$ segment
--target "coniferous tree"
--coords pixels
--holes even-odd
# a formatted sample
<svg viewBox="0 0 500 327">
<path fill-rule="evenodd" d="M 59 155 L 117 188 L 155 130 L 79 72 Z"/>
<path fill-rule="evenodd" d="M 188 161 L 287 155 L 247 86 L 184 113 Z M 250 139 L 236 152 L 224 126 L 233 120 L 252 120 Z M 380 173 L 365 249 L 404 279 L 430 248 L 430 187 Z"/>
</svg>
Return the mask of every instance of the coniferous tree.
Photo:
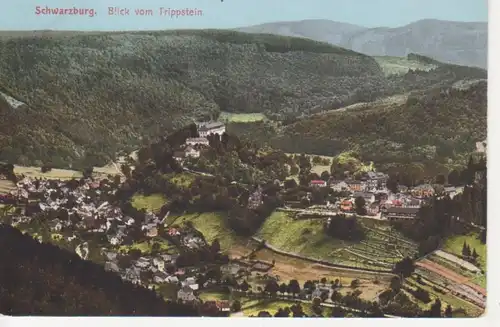
<svg viewBox="0 0 500 327">
<path fill-rule="evenodd" d="M 452 317 L 452 312 L 453 314 L 452 307 L 448 304 L 445 310 L 444 315 L 445 317 L 450 318 Z"/>
</svg>

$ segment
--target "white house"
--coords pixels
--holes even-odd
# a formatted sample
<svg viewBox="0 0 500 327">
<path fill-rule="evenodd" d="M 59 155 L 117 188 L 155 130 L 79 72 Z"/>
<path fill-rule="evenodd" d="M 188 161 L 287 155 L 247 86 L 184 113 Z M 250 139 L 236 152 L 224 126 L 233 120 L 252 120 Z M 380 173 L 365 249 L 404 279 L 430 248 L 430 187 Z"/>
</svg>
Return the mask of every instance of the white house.
<svg viewBox="0 0 500 327">
<path fill-rule="evenodd" d="M 184 286 L 178 291 L 177 296 L 178 300 L 180 300 L 184 302 L 192 302 L 197 300 L 196 296 L 195 296 L 192 288 L 186 285 L 187 286 Z"/>
<path fill-rule="evenodd" d="M 371 204 L 375 202 L 375 196 L 373 193 L 365 192 L 354 192 L 353 197 L 355 199 L 359 197 L 362 197 L 365 201 L 367 204 Z"/>
<path fill-rule="evenodd" d="M 194 146 L 195 145 L 203 145 L 208 146 L 209 144 L 209 142 L 207 138 L 203 137 L 198 137 L 200 138 L 189 138 L 187 139 L 185 144 L 188 145 Z"/>
<path fill-rule="evenodd" d="M 167 283 L 175 283 L 175 284 L 179 282 L 179 280 L 177 276 L 172 275 L 166 278 L 166 280 Z"/>
<path fill-rule="evenodd" d="M 193 290 L 198 290 L 199 286 L 196 282 L 195 278 L 193 277 L 188 277 L 187 279 L 182 282 L 182 287 L 187 286 Z"/>
<path fill-rule="evenodd" d="M 331 187 L 334 191 L 339 192 L 344 191 L 348 189 L 348 184 L 343 181 L 335 181 L 331 183 Z"/>
<path fill-rule="evenodd" d="M 165 262 L 162 260 L 158 258 L 153 258 L 153 265 L 159 269 L 160 270 L 164 270 L 165 268 Z"/>
<path fill-rule="evenodd" d="M 198 132 L 200 136 L 201 137 L 205 137 L 211 134 L 217 134 L 222 135 L 226 130 L 224 123 L 220 122 L 208 122 L 206 123 L 199 123 L 198 126 Z"/>
<path fill-rule="evenodd" d="M 185 151 L 186 158 L 187 157 L 191 157 L 198 158 L 200 155 L 200 151 L 199 151 L 195 149 L 191 146 L 188 146 Z"/>
</svg>

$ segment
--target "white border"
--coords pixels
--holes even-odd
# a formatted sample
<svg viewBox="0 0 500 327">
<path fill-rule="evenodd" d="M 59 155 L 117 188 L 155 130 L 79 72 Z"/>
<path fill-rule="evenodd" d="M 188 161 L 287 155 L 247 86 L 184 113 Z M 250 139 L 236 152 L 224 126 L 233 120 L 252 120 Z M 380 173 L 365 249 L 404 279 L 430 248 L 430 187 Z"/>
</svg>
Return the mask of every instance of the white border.
<svg viewBox="0 0 500 327">
<path fill-rule="evenodd" d="M 489 76 L 488 87 L 488 165 L 489 169 L 488 178 L 490 186 L 488 196 L 488 251 L 488 256 L 487 283 L 488 295 L 486 315 L 480 318 L 470 319 L 456 319 L 404 318 L 405 327 L 427 325 L 469 326 L 474 325 L 490 326 L 497 325 L 500 317 L 500 309 L 499 284 L 495 278 L 500 275 L 500 269 L 498 263 L 498 258 L 490 254 L 500 247 L 498 233 L 499 224 L 495 215 L 496 204 L 500 202 L 500 193 L 496 187 L 500 184 L 500 174 L 495 168 L 500 167 L 500 156 L 496 147 L 496 140 L 500 140 L 500 125 L 498 130 L 495 125 L 500 122 L 500 66 L 497 61 L 500 56 L 500 1 L 489 1 L 489 9 L 488 72 Z M 329 327 L 333 325 L 350 326 L 371 326 L 378 324 L 401 327 L 402 321 L 398 319 L 342 318 L 281 318 L 277 319 L 261 318 L 144 318 L 140 317 L 120 318 L 73 317 L 69 318 L 29 317 L 14 317 L 0 316 L 0 327 L 8 326 L 25 327 L 40 326 L 53 327 L 65 327 L 69 324 L 73 327 L 86 327 L 93 324 L 106 326 L 115 325 L 135 327 L 140 326 L 175 326 L 185 324 L 201 325 L 205 327 L 214 327 L 231 326 L 236 323 L 240 326 L 270 325 L 285 324 L 289 326 L 300 326 L 314 324 Z"/>
</svg>

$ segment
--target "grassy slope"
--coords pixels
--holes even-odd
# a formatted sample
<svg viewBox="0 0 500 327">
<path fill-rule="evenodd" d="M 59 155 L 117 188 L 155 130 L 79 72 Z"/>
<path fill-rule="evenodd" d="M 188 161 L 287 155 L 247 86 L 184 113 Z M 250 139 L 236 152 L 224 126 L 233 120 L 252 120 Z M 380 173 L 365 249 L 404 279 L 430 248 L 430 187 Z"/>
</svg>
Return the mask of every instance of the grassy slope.
<svg viewBox="0 0 500 327">
<path fill-rule="evenodd" d="M 294 220 L 285 213 L 281 212 L 275 212 L 267 219 L 259 231 L 257 236 L 264 239 L 272 245 L 282 250 L 320 258 L 328 258 L 334 250 L 344 247 L 349 244 L 345 242 L 327 237 L 323 232 L 323 219 L 298 220 Z M 307 228 L 311 233 L 303 234 Z"/>
<path fill-rule="evenodd" d="M 159 194 L 154 194 L 146 196 L 141 194 L 135 194 L 132 198 L 132 204 L 137 210 L 144 209 L 149 210 L 153 212 L 158 212 L 161 208 L 167 201 L 167 200 L 163 195 Z"/>
<path fill-rule="evenodd" d="M 189 221 L 193 224 L 195 228 L 202 232 L 206 240 L 211 243 L 216 239 L 219 239 L 222 251 L 230 251 L 235 246 L 242 244 L 243 240 L 236 236 L 232 230 L 226 225 L 225 219 L 223 213 L 201 213 L 197 214 L 189 214 L 178 217 L 172 216 L 168 218 L 168 224 L 181 224 Z"/>
<path fill-rule="evenodd" d="M 242 113 L 240 114 L 236 113 L 222 112 L 219 118 L 221 121 L 225 121 L 229 123 L 251 123 L 265 120 L 266 118 L 265 114 L 259 113 Z"/>
<path fill-rule="evenodd" d="M 0 39 L 0 91 L 27 104 L 30 109 L 14 110 L 4 103 L 0 105 L 0 143 L 2 159 L 27 165 L 37 160 L 44 162 L 52 161 L 58 168 L 68 162 L 88 164 L 84 159 L 104 164 L 119 150 L 139 144 L 142 136 L 153 136 L 183 125 L 192 120 L 225 111 L 244 113 L 278 112 L 291 109 L 296 113 L 342 95 L 348 99 L 360 83 L 383 83 L 384 75 L 373 58 L 327 44 L 309 40 L 268 35 L 253 35 L 227 31 L 203 30 L 158 32 L 84 33 L 48 37 Z M 295 93 L 300 87 L 301 95 Z"/>
<path fill-rule="evenodd" d="M 447 239 L 444 245 L 443 250 L 451 253 L 460 257 L 462 254 L 462 248 L 465 241 L 469 245 L 471 249 L 475 249 L 479 256 L 478 262 L 481 269 L 486 270 L 487 249 L 485 244 L 482 244 L 478 238 L 478 233 L 470 233 L 472 234 L 464 235 L 454 236 Z"/>
<path fill-rule="evenodd" d="M 391 235 L 390 228 L 383 223 L 371 219 L 359 220 L 366 229 L 367 235 L 365 241 L 378 249 L 365 246 L 364 243 L 344 241 L 327 236 L 323 231 L 323 219 L 307 219 L 295 220 L 286 213 L 282 212 L 274 212 L 265 222 L 257 234 L 257 236 L 265 240 L 271 245 L 281 250 L 340 264 L 356 267 L 373 268 L 373 264 L 368 262 L 364 256 L 377 261 L 391 264 L 399 255 L 399 250 L 410 255 L 415 249 L 415 245 L 405 245 L 400 242 L 394 248 L 386 248 L 385 244 L 391 243 L 388 237 L 382 234 Z M 392 232 L 395 237 L 405 240 L 402 236 Z M 348 251 L 354 251 L 357 255 Z"/>
<path fill-rule="evenodd" d="M 407 73 L 410 69 L 417 70 L 415 69 L 424 70 L 429 70 L 436 67 L 436 65 L 434 65 L 418 61 L 419 60 L 412 60 L 405 57 L 379 56 L 375 56 L 374 58 L 381 67 L 385 74 L 389 75 L 396 74 L 403 74 Z"/>
</svg>

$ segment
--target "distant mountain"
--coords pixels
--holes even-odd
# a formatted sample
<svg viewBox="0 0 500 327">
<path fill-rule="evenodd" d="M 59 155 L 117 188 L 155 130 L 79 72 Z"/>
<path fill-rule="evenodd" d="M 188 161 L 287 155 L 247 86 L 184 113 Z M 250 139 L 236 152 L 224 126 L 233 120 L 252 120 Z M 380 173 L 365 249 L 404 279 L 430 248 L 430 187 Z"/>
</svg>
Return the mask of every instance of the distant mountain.
<svg viewBox="0 0 500 327">
<path fill-rule="evenodd" d="M 327 20 L 305 20 L 301 21 L 268 23 L 254 26 L 238 28 L 236 30 L 249 33 L 265 33 L 289 36 L 303 37 L 330 43 L 359 52 L 374 56 L 405 56 L 411 53 L 416 53 L 431 57 L 443 62 L 487 68 L 487 49 L 488 27 L 486 22 L 464 22 L 446 21 L 431 19 L 426 19 L 395 28 L 382 27 L 370 28 Z"/>
</svg>

